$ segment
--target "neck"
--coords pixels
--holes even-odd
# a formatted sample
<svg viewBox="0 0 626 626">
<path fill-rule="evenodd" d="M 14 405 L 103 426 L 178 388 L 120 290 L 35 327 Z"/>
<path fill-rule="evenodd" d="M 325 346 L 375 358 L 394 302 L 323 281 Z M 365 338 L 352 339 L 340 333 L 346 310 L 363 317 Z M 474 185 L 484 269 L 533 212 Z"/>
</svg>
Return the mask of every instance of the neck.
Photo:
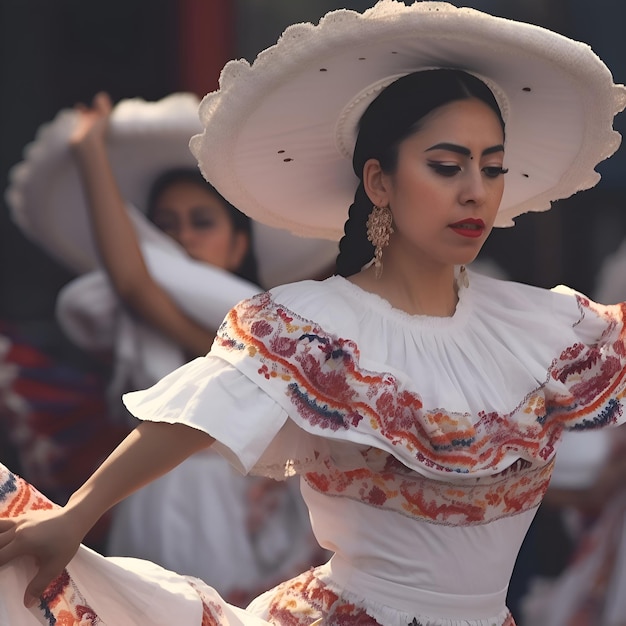
<svg viewBox="0 0 626 626">
<path fill-rule="evenodd" d="M 383 272 L 380 278 L 375 277 L 374 266 L 369 268 L 350 278 L 351 281 L 366 290 L 377 294 L 385 299 L 394 307 L 413 315 L 424 315 L 442 317 L 453 316 L 458 300 L 457 287 L 453 265 L 395 262 L 392 255 L 383 256 Z"/>
</svg>

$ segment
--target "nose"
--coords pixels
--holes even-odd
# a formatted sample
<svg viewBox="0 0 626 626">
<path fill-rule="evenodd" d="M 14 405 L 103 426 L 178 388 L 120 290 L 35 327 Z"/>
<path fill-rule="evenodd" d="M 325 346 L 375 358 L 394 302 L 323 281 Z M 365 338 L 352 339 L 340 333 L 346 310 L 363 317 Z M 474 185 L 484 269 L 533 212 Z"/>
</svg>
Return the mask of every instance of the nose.
<svg viewBox="0 0 626 626">
<path fill-rule="evenodd" d="M 181 223 L 173 235 L 175 240 L 186 250 L 193 240 L 194 236 L 194 230 L 191 225 L 186 223 Z"/>
<path fill-rule="evenodd" d="M 485 201 L 487 192 L 486 187 L 486 182 L 482 173 L 479 167 L 475 166 L 467 169 L 463 178 L 463 183 L 460 192 L 460 198 L 461 204 L 481 205 Z"/>
</svg>

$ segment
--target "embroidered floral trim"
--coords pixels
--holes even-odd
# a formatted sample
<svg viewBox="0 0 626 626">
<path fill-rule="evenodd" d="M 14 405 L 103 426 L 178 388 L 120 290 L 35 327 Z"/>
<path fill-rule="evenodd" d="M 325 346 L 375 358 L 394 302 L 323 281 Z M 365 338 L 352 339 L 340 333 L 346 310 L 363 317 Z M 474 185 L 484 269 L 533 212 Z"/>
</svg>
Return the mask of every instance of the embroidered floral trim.
<svg viewBox="0 0 626 626">
<path fill-rule="evenodd" d="M 359 607 L 352 603 L 342 600 L 340 596 L 328 586 L 315 576 L 315 570 L 310 570 L 293 579 L 282 584 L 277 587 L 268 610 L 268 621 L 277 626 L 309 626 L 316 622 L 322 624 L 335 624 L 343 626 L 380 626 L 376 620 L 367 614 L 364 608 Z"/>
<path fill-rule="evenodd" d="M 219 330 L 212 352 L 233 364 L 277 398 L 295 421 L 305 422 L 309 432 L 350 431 L 360 435 L 359 441 L 385 442 L 388 450 L 414 463 L 442 472 L 468 473 L 493 468 L 512 452 L 544 463 L 553 456 L 555 444 L 564 428 L 588 428 L 617 423 L 623 412 L 623 400 L 626 393 L 626 336 L 623 323 L 625 310 L 614 307 L 592 308 L 588 300 L 578 297 L 582 316 L 588 311 L 606 318 L 606 330 L 595 345 L 574 344 L 561 352 L 547 369 L 545 379 L 509 413 L 482 412 L 475 416 L 435 407 L 424 407 L 420 393 L 402 388 L 400 382 L 390 373 L 368 371 L 359 365 L 360 353 L 354 342 L 331 335 L 314 323 L 299 316 L 273 300 L 269 292 L 242 302 L 229 313 Z"/>
<path fill-rule="evenodd" d="M 346 497 L 374 507 L 393 511 L 409 517 L 432 523 L 454 526 L 465 526 L 486 523 L 538 507 L 548 486 L 554 462 L 539 466 L 521 459 L 499 474 L 479 479 L 473 485 L 457 484 L 429 479 L 409 469 L 392 456 L 372 448 L 363 454 L 367 457 L 383 454 L 387 457 L 383 468 L 366 467 L 349 471 L 342 471 L 329 467 L 327 472 L 306 473 L 304 477 L 311 488 L 326 495 Z"/>
<path fill-rule="evenodd" d="M 103 623 L 94 611 L 89 606 L 65 569 L 61 574 L 50 583 L 40 598 L 39 609 L 41 611 L 43 623 L 53 626 L 96 626 Z M 14 517 L 28 511 L 52 509 L 56 506 L 30 485 L 0 465 L 0 519 Z"/>
<path fill-rule="evenodd" d="M 310 570 L 291 580 L 287 581 L 275 588 L 268 609 L 267 621 L 276 626 L 316 626 L 317 624 L 331 626 L 402 626 L 445 626 L 477 625 L 516 626 L 510 613 L 505 609 L 501 615 L 488 620 L 453 620 L 434 618 L 422 615 L 408 616 L 389 607 L 369 606 L 370 612 L 383 614 L 384 618 L 378 617 L 379 621 L 370 615 L 365 607 L 369 603 L 364 599 L 360 601 L 349 593 L 342 593 L 326 580 L 318 567 Z"/>
<path fill-rule="evenodd" d="M 212 598 L 207 596 L 204 592 L 202 586 L 195 583 L 193 578 L 189 577 L 186 577 L 190 585 L 198 595 L 202 601 L 203 611 L 201 626 L 222 626 L 227 623 L 223 608 Z"/>
<path fill-rule="evenodd" d="M 63 571 L 46 589 L 40 600 L 40 609 L 51 626 L 94 626 L 103 625 L 102 621 L 88 604 L 67 572 Z"/>
</svg>

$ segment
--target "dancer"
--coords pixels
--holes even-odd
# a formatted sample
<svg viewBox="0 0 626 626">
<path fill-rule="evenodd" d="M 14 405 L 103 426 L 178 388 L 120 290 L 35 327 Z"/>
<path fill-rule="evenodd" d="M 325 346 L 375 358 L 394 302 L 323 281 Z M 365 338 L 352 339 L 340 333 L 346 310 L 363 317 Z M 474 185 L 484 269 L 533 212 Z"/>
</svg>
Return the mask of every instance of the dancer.
<svg viewBox="0 0 626 626">
<path fill-rule="evenodd" d="M 622 422 L 626 369 L 624 306 L 603 307 L 568 289 L 552 291 L 484 277 L 463 268 L 475 258 L 494 224 L 507 225 L 523 211 L 548 209 L 551 201 L 597 183 L 596 164 L 618 148 L 612 117 L 626 105 L 626 91 L 588 47 L 543 29 L 436 2 L 403 3 L 383 0 L 362 15 L 348 11 L 331 12 L 317 25 L 296 25 L 249 67 L 243 61 L 224 68 L 220 91 L 205 98 L 199 110 L 205 130 L 190 143 L 203 172 L 223 195 L 254 217 L 304 235 L 342 237 L 336 277 L 281 286 L 243 302 L 229 312 L 209 355 L 191 362 L 147 390 L 125 395 L 126 406 L 143 421 L 63 509 L 7 515 L 0 525 L 0 564 L 24 585 L 32 614 L 62 610 L 106 623 L 253 624 L 509 625 L 514 622 L 505 606 L 506 588 L 518 548 L 548 485 L 562 430 L 611 426 Z M 209 587 L 142 562 L 104 559 L 79 547 L 82 534 L 102 512 L 139 486 L 209 445 L 242 470 L 279 478 L 298 472 L 318 540 L 334 552 L 330 562 L 264 593 L 244 611 L 228 605 Z M 27 485 L 7 474 L 5 492 L 16 489 L 22 501 L 37 498 Z M 1 587 L 7 611 L 24 611 Z M 19 558 L 35 556 L 37 565 L 28 571 Z"/>
<path fill-rule="evenodd" d="M 251 220 L 222 198 L 192 165 L 192 154 L 178 155 L 190 138 L 183 133 L 197 124 L 197 99 L 189 94 L 174 94 L 158 103 L 133 102 L 136 117 L 153 150 L 166 151 L 173 146 L 172 167 L 161 171 L 148 190 L 150 153 L 144 154 L 139 166 L 124 160 L 114 149 L 110 158 L 112 102 L 106 93 L 96 95 L 92 107 L 78 106 L 66 134 L 86 200 L 80 207 L 87 213 L 105 273 L 94 271 L 71 282 L 59 295 L 58 317 L 71 338 L 84 349 L 99 353 L 104 348 L 114 354 L 114 373 L 110 391 L 119 399 L 122 392 L 149 385 L 190 359 L 208 352 L 219 324 L 230 307 L 260 291 Z M 146 558 L 175 571 L 200 578 L 216 587 L 229 601 L 243 604 L 280 581 L 324 560 L 312 534 L 308 515 L 295 480 L 280 483 L 259 477 L 243 477 L 216 453 L 208 450 L 192 456 L 174 470 L 131 496 L 114 510 L 107 548 L 109 554 Z M 145 215 L 160 229 L 150 233 L 161 247 L 140 241 L 114 172 L 123 170 L 123 180 L 145 180 Z M 19 181 L 21 196 L 25 197 L 37 172 L 45 168 L 38 162 Z M 194 538 L 188 543 L 171 541 L 174 535 Z M 166 165 L 167 156 L 158 156 L 159 167 Z M 121 410 L 113 404 L 112 414 L 119 415 Z M 310 267 L 304 262 L 301 275 Z M 45 205 L 54 212 L 54 202 Z"/>
</svg>

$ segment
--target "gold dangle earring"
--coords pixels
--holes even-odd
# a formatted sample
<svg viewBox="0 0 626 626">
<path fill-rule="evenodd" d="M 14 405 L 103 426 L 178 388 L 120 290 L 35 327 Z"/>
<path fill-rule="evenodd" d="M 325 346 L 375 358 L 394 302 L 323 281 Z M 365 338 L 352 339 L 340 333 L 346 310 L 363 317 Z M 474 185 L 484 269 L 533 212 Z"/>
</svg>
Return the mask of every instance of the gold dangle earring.
<svg viewBox="0 0 626 626">
<path fill-rule="evenodd" d="M 374 258 L 375 274 L 376 278 L 381 278 L 383 267 L 382 260 L 383 248 L 387 246 L 389 242 L 390 236 L 394 231 L 392 227 L 392 213 L 388 206 L 380 206 L 374 205 L 368 217 L 366 225 L 368 241 L 372 243 L 375 249 Z"/>
</svg>

